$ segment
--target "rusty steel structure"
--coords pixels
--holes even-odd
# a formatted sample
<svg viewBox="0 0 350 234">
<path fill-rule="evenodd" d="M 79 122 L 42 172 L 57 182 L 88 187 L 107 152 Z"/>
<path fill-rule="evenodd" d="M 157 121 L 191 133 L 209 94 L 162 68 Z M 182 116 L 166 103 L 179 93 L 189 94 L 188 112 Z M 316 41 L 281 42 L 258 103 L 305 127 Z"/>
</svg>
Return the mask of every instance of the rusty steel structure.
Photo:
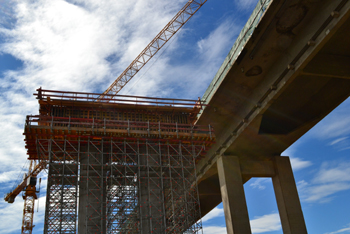
<svg viewBox="0 0 350 234">
<path fill-rule="evenodd" d="M 39 115 L 27 116 L 24 134 L 30 160 L 38 160 L 48 165 L 48 179 L 44 233 L 78 233 L 105 233 L 202 233 L 200 209 L 195 166 L 215 141 L 215 135 L 212 127 L 194 125 L 197 115 L 204 105 L 199 100 L 150 98 L 118 95 L 111 101 L 110 97 L 100 98 L 102 94 L 53 91 L 38 89 L 36 95 L 40 106 Z"/>
<path fill-rule="evenodd" d="M 185 5 L 157 35 L 134 60 L 125 70 L 107 89 L 101 96 L 101 98 L 106 98 L 104 97 L 112 98 L 129 82 L 148 61 L 173 37 L 182 27 L 208 0 L 189 0 Z"/>
</svg>

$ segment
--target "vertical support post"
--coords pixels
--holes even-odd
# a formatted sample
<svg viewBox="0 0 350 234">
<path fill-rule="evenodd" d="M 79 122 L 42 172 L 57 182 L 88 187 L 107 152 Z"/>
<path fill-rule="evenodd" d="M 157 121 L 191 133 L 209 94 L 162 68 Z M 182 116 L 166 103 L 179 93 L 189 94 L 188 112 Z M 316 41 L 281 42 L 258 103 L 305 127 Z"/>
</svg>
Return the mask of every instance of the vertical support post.
<svg viewBox="0 0 350 234">
<path fill-rule="evenodd" d="M 68 131 L 69 135 L 71 132 L 70 128 L 71 126 L 71 117 L 69 114 L 69 118 Z"/>
<path fill-rule="evenodd" d="M 92 129 L 92 134 L 94 134 L 94 118 L 93 116 Z"/>
<path fill-rule="evenodd" d="M 148 119 L 148 126 L 147 131 L 148 133 L 148 137 L 150 137 L 150 124 Z"/>
<path fill-rule="evenodd" d="M 223 203 L 225 216 L 227 231 L 228 234 L 251 234 L 251 229 L 249 221 L 248 211 L 245 196 L 241 172 L 239 158 L 235 156 L 221 156 L 217 162 L 218 172 L 221 190 L 221 194 Z"/>
<path fill-rule="evenodd" d="M 209 131 L 210 139 L 212 139 L 212 135 L 211 126 L 209 123 Z"/>
<path fill-rule="evenodd" d="M 152 212 L 152 206 L 151 201 L 152 203 L 151 194 L 151 190 L 150 186 L 151 182 L 150 171 L 150 161 L 149 148 L 148 141 L 147 139 L 145 144 L 146 148 L 146 166 L 147 170 L 146 174 L 147 178 L 147 204 L 146 204 L 148 211 L 148 215 L 147 220 L 149 224 L 149 230 L 147 230 L 151 233 L 153 233 Z"/>
<path fill-rule="evenodd" d="M 191 123 L 190 125 L 191 129 L 191 139 L 193 139 L 193 131 L 194 127 Z"/>
<path fill-rule="evenodd" d="M 61 185 L 60 190 L 61 190 L 60 199 L 60 204 L 62 207 L 64 203 L 65 187 L 65 176 L 60 176 L 61 181 Z M 65 175 L 65 171 L 66 157 L 66 136 L 64 140 L 63 155 L 63 160 L 62 167 L 58 168 L 62 170 L 62 175 Z M 60 230 L 62 230 L 62 225 L 64 221 L 63 214 L 63 208 L 61 208 L 60 211 L 59 229 Z"/>
<path fill-rule="evenodd" d="M 170 147 L 169 142 L 168 140 L 166 145 L 167 149 L 167 153 L 168 163 L 169 179 L 170 189 L 169 193 L 170 195 L 169 201 L 170 199 L 171 213 L 171 218 L 170 223 L 174 220 L 175 214 L 175 208 L 174 195 L 173 193 L 175 185 L 172 174 L 173 167 L 172 163 L 175 163 L 171 161 Z"/>
<path fill-rule="evenodd" d="M 163 154 L 160 140 L 158 143 L 159 159 L 158 158 L 160 165 L 160 172 L 161 192 L 162 198 L 161 196 L 162 209 L 163 217 L 162 221 L 164 224 L 163 226 L 162 224 L 163 230 L 162 230 L 164 233 L 166 229 L 167 231 L 166 213 L 165 202 L 164 181 L 163 170 L 164 165 L 163 160 Z M 159 123 L 159 131 L 160 129 L 160 121 Z"/>
<path fill-rule="evenodd" d="M 54 117 L 52 115 L 51 126 L 51 133 L 53 133 L 53 123 Z"/>
<path fill-rule="evenodd" d="M 105 160 L 104 157 L 104 141 L 102 137 L 101 141 L 100 156 L 100 161 L 99 166 L 101 167 L 100 172 L 100 190 L 102 190 L 100 194 L 100 200 L 101 220 L 101 231 L 102 233 L 106 233 L 107 214 L 106 209 L 107 207 L 106 186 L 104 182 L 104 180 L 106 177 L 106 175 L 104 171 Z"/>
<path fill-rule="evenodd" d="M 104 128 L 103 126 L 104 131 L 104 135 L 106 135 L 106 119 L 104 117 Z"/>
<path fill-rule="evenodd" d="M 200 204 L 200 200 L 197 181 L 196 163 L 196 157 L 198 156 L 196 152 L 195 146 L 192 141 L 192 161 L 194 169 L 193 173 L 194 179 L 195 182 L 196 180 L 196 186 L 194 186 L 194 188 L 197 200 L 195 203 L 195 207 L 199 206 L 197 210 L 198 214 L 196 217 L 198 217 L 199 221 L 195 224 L 196 226 L 194 231 L 198 230 L 199 228 L 198 234 L 203 234 L 202 223 L 201 208 Z M 204 147 L 206 146 L 201 146 Z"/>
<path fill-rule="evenodd" d="M 78 232 L 76 233 L 81 234 L 86 233 L 87 211 L 88 200 L 87 195 L 88 197 L 87 184 L 87 173 L 88 159 L 87 146 L 83 143 L 82 143 L 80 137 L 78 141 L 79 145 L 79 156 L 80 154 L 79 161 L 80 166 L 79 177 L 79 197 L 78 218 Z"/>
<path fill-rule="evenodd" d="M 128 126 L 127 130 L 128 132 L 128 136 L 130 136 L 130 122 L 128 118 Z"/>
<path fill-rule="evenodd" d="M 296 233 L 301 234 L 307 234 L 307 231 L 302 211 L 294 178 L 290 162 L 289 157 L 275 156 L 275 169 L 276 175 L 272 179 L 273 184 L 280 216 L 282 225 L 283 233 L 286 234 L 292 234 Z"/>
<path fill-rule="evenodd" d="M 179 145 L 179 158 L 181 165 L 181 178 L 184 202 L 184 207 L 185 211 L 189 211 L 188 205 L 187 192 L 187 188 L 188 190 L 191 188 L 188 188 L 190 184 L 186 183 L 185 167 L 184 162 L 184 156 L 182 153 L 182 145 L 180 140 Z M 190 222 L 189 217 L 191 216 L 187 216 L 187 218 L 183 220 L 184 224 L 182 225 L 191 225 Z"/>
<path fill-rule="evenodd" d="M 178 128 L 177 121 L 176 123 L 176 128 L 177 140 L 179 137 Z"/>
<path fill-rule="evenodd" d="M 161 125 L 160 120 L 158 125 L 159 127 L 159 138 L 161 138 Z"/>
<path fill-rule="evenodd" d="M 138 148 L 138 155 L 139 163 L 138 167 L 139 175 L 139 193 L 140 215 L 140 233 L 142 234 L 146 234 L 151 233 L 151 223 L 150 225 L 151 220 L 149 206 L 149 178 L 148 155 L 148 151 L 147 153 L 148 147 L 148 142 L 146 141 L 143 147 L 139 141 L 138 140 L 137 144 Z"/>
<path fill-rule="evenodd" d="M 78 141 L 77 155 L 76 162 L 76 173 L 75 178 L 76 176 L 76 182 L 75 187 L 76 185 L 76 190 L 74 194 L 74 201 L 76 205 L 75 204 L 74 210 L 76 215 L 75 218 L 75 222 L 74 229 L 77 230 L 78 226 L 77 227 L 77 222 L 78 216 L 77 218 L 78 212 L 78 198 L 80 195 L 81 191 L 79 188 L 80 180 L 81 180 L 80 176 L 80 172 L 81 164 L 80 166 L 81 146 L 81 140 L 79 136 Z"/>
<path fill-rule="evenodd" d="M 44 230 L 44 234 L 50 233 L 49 232 L 51 227 L 51 223 L 49 219 L 50 209 L 50 201 L 52 193 L 51 189 L 52 183 L 53 185 L 52 172 L 52 167 L 51 169 L 52 163 L 52 139 L 49 139 L 48 142 L 48 146 L 47 150 L 48 154 L 48 178 L 47 185 L 46 204 L 45 215 Z M 37 145 L 39 142 L 39 140 L 37 140 Z"/>
</svg>

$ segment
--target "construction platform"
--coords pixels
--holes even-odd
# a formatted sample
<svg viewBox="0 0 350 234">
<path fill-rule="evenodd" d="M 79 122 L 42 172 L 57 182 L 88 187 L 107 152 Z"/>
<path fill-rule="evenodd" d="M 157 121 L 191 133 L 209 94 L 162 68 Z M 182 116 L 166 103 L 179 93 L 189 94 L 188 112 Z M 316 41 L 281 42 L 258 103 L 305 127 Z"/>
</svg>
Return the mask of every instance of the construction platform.
<svg viewBox="0 0 350 234">
<path fill-rule="evenodd" d="M 215 141 L 215 135 L 212 127 L 194 125 L 197 115 L 204 105 L 198 100 L 150 98 L 120 95 L 112 97 L 94 93 L 67 92 L 44 90 L 40 88 L 36 94 L 40 104 L 39 115 L 27 116 L 24 133 L 29 159 L 45 161 L 49 168 L 44 233 L 198 233 L 202 230 L 200 221 L 201 216 L 196 175 L 196 165 Z"/>
</svg>

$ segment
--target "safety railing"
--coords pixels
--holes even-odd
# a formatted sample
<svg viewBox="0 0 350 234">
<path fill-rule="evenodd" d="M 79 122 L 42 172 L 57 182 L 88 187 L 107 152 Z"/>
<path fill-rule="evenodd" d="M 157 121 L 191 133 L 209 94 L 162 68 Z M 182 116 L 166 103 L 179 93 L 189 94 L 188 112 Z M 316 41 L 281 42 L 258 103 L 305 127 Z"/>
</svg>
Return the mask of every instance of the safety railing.
<svg viewBox="0 0 350 234">
<path fill-rule="evenodd" d="M 97 102 L 104 102 L 122 104 L 129 104 L 137 106 L 144 105 L 160 106 L 165 107 L 183 107 L 196 108 L 200 109 L 204 106 L 200 98 L 198 100 L 184 99 L 158 98 L 154 97 L 132 96 L 128 95 L 124 95 L 104 94 L 103 98 L 101 97 L 101 93 L 75 92 L 66 91 L 46 90 L 39 88 L 34 95 L 40 100 L 57 100 L 74 101 Z"/>
<path fill-rule="evenodd" d="M 129 134 L 136 131 L 141 131 L 146 134 L 151 135 L 159 134 L 159 136 L 170 134 L 179 136 L 180 135 L 187 134 L 193 136 L 196 134 L 208 134 L 210 138 L 214 138 L 214 130 L 212 126 L 173 123 L 153 122 L 125 121 L 104 119 L 86 118 L 57 117 L 52 116 L 36 115 L 29 115 L 26 119 L 26 128 L 38 127 L 42 126 L 44 127 L 51 128 L 51 132 L 55 128 L 60 127 L 67 128 L 68 132 L 74 128 L 84 129 L 84 131 L 90 131 L 93 133 L 105 133 L 111 130 L 118 130 L 125 133 Z"/>
</svg>

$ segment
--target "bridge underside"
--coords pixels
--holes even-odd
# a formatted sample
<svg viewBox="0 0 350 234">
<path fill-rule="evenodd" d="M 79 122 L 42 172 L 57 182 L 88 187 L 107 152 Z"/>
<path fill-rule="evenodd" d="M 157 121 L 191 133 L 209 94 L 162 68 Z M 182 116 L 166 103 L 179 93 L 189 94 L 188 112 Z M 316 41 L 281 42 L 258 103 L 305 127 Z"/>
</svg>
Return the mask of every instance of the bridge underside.
<svg viewBox="0 0 350 234">
<path fill-rule="evenodd" d="M 216 130 L 217 142 L 197 167 L 199 182 L 199 188 L 202 216 L 207 213 L 223 201 L 221 178 L 218 173 L 218 159 L 228 156 L 238 157 L 243 184 L 253 177 L 276 177 L 276 158 L 292 144 L 341 103 L 349 97 L 350 93 L 350 2 L 346 0 L 294 0 L 280 1 L 274 0 L 269 6 L 255 30 L 246 42 L 243 49 L 237 58 L 233 57 L 235 46 L 231 51 L 206 93 L 203 99 L 209 106 L 204 109 L 197 123 L 202 125 L 210 123 Z"/>
</svg>

